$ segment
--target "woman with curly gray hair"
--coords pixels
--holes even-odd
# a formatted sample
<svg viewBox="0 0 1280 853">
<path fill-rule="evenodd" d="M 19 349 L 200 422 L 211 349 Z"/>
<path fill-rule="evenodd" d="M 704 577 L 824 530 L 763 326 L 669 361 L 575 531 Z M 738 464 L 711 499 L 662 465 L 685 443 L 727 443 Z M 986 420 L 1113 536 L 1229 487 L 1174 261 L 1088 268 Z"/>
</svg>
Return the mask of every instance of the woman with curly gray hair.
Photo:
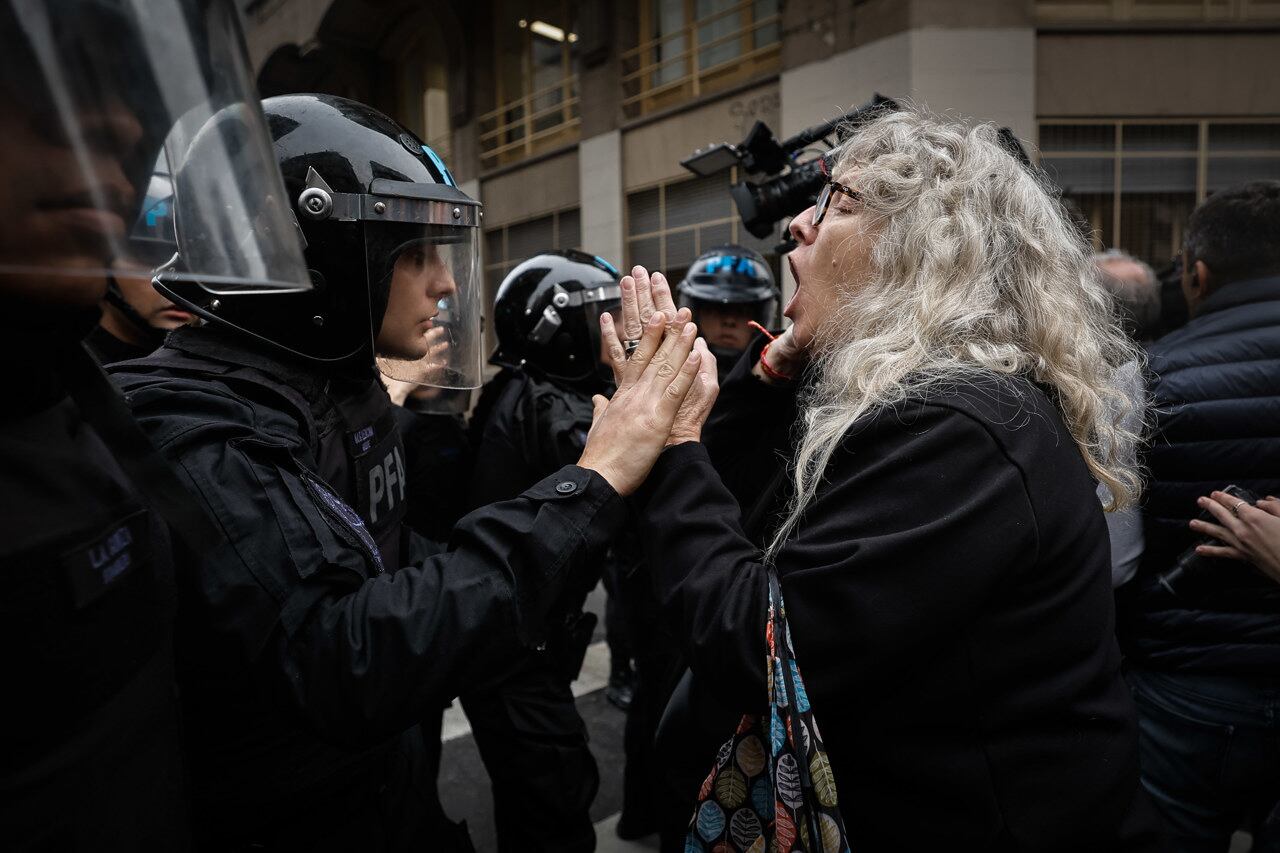
<svg viewBox="0 0 1280 853">
<path fill-rule="evenodd" d="M 1117 509 L 1134 501 L 1141 482 L 1126 450 L 1135 438 L 1123 425 L 1129 403 L 1116 369 L 1141 357 L 1119 328 L 1109 298 L 1090 271 L 1088 250 L 1047 185 L 1004 150 L 991 126 L 965 127 L 906 110 L 880 117 L 857 132 L 839 157 L 817 202 L 790 225 L 799 246 L 788 256 L 798 288 L 784 312 L 793 323 L 777 340 L 758 339 L 726 380 L 701 443 L 698 417 L 686 418 L 635 499 L 663 608 L 683 642 L 696 684 L 742 712 L 759 710 L 765 695 L 764 627 L 769 563 L 780 577 L 799 663 L 828 749 L 853 850 L 1137 850 L 1155 847 L 1154 823 L 1139 787 L 1135 718 L 1114 637 L 1107 529 L 1095 489 L 1105 484 Z M 624 283 L 624 318 L 637 324 L 646 307 L 667 308 L 668 287 L 659 274 Z"/>
</svg>

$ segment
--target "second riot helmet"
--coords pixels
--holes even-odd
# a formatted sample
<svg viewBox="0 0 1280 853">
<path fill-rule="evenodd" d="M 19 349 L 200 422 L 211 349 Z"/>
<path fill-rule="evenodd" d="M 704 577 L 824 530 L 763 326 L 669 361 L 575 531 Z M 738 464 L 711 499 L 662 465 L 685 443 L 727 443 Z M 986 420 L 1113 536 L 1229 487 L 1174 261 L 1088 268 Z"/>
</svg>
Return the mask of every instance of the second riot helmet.
<svg viewBox="0 0 1280 853">
<path fill-rule="evenodd" d="M 512 270 L 500 285 L 495 299 L 494 324 L 499 346 L 490 363 L 508 367 L 531 366 L 549 378 L 572 383 L 593 382 L 604 377 L 606 370 L 600 363 L 601 341 L 598 318 L 603 312 L 619 310 L 620 305 L 620 275 L 617 269 L 599 257 L 572 250 L 545 252 L 531 257 Z"/>
</svg>

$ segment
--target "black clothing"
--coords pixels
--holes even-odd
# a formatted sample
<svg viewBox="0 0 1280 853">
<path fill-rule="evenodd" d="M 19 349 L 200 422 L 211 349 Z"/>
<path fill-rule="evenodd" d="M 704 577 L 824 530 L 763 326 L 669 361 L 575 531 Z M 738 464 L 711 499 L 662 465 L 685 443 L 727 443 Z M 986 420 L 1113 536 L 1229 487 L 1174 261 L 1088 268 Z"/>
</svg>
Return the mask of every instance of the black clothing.
<svg viewBox="0 0 1280 853">
<path fill-rule="evenodd" d="M 192 489 L 226 531 L 232 549 L 178 575 L 185 609 L 178 632 L 197 819 L 202 837 L 224 845 L 258 842 L 274 849 L 395 849 L 430 842 L 429 794 L 422 794 L 417 724 L 431 717 L 466 685 L 501 675 L 526 640 L 538 641 L 545 610 L 605 542 L 622 518 L 621 502 L 607 483 L 589 471 L 568 466 L 514 500 L 470 514 L 454 529 L 449 553 L 432 555 L 429 543 L 390 520 L 403 509 L 402 453 L 385 393 L 375 379 L 343 380 L 306 365 L 264 355 L 229 333 L 209 328 L 176 330 L 157 354 L 113 369 L 145 430 L 182 471 Z"/>
<path fill-rule="evenodd" d="M 1149 808 L 1139 793 L 1134 708 L 1121 677 L 1113 627 L 1107 532 L 1092 480 L 1057 412 L 1042 391 L 1025 380 L 975 373 L 869 414 L 849 431 L 830 463 L 797 531 L 776 557 L 798 660 L 827 744 L 852 845 L 867 850 L 1134 850 L 1153 844 Z M 765 701 L 764 640 L 767 577 L 756 546 L 743 534 L 739 504 L 715 470 L 741 471 L 743 484 L 769 477 L 770 517 L 786 496 L 785 480 L 770 474 L 770 451 L 759 439 L 787 433 L 791 407 L 777 403 L 790 392 L 760 383 L 749 372 L 760 346 L 758 340 L 726 385 L 716 427 L 716 468 L 704 445 L 689 443 L 663 452 L 635 504 L 650 563 L 657 573 L 665 612 L 682 638 L 695 677 L 739 713 L 761 709 Z"/>
<path fill-rule="evenodd" d="M 166 527 L 66 390 L 63 358 L 90 358 L 84 352 L 58 351 L 54 333 L 44 328 L 30 336 L 8 328 L 0 350 L 14 367 L 6 384 L 6 409 L 0 421 L 0 493 L 5 497 L 0 522 L 0 636 L 6 655 L 6 721 L 0 741 L 0 839 L 12 850 L 181 850 L 187 847 L 178 709 L 173 670 L 173 566 Z M 60 346 L 79 349 L 75 333 Z"/>
<path fill-rule="evenodd" d="M 544 379 L 536 378 L 523 370 L 505 368 L 483 388 L 470 428 L 473 445 L 476 449 L 476 464 L 469 490 L 469 505 L 476 507 L 505 499 L 562 466 L 576 461 L 585 445 L 592 418 L 592 406 L 589 396 L 565 389 Z"/>
<path fill-rule="evenodd" d="M 120 339 L 99 324 L 95 326 L 84 339 L 84 344 L 99 362 L 105 366 L 118 362 L 145 357 L 153 351 L 156 347 L 141 347 Z"/>
<path fill-rule="evenodd" d="M 438 542 L 446 542 L 453 527 L 469 509 L 465 484 L 470 482 L 474 456 L 467 436 L 465 422 L 461 415 L 419 412 L 397 405 L 394 411 L 404 445 L 408 489 L 405 523 L 421 535 Z M 440 483 L 453 484 L 445 488 L 440 488 Z"/>
<path fill-rule="evenodd" d="M 584 623 L 585 635 L 566 628 L 579 625 L 581 606 L 598 575 L 591 576 L 592 583 L 567 591 L 557 610 L 561 636 L 551 636 L 547 650 L 526 655 L 515 674 L 494 689 L 468 692 L 462 699 L 478 747 L 492 781 L 500 851 L 593 851 L 596 837 L 588 810 L 599 787 L 599 773 L 587 744 L 586 726 L 578 713 L 570 687 L 590 637 L 591 622 Z M 504 369 L 484 388 L 471 425 L 476 463 L 468 492 L 472 507 L 505 500 L 581 455 L 591 421 L 590 399 L 518 370 Z"/>
<path fill-rule="evenodd" d="M 1151 389 L 1155 427 L 1145 460 L 1150 472 L 1144 519 L 1146 547 L 1138 577 L 1124 589 L 1124 637 L 1127 659 L 1144 668 L 1244 676 L 1272 676 L 1280 671 L 1280 586 L 1245 563 L 1214 560 L 1189 592 L 1173 596 L 1160 586 L 1155 577 L 1171 568 L 1178 554 L 1197 539 L 1186 523 L 1200 513 L 1195 499 L 1234 482 L 1262 496 L 1280 493 L 1280 277 L 1231 284 L 1210 295 L 1187 325 L 1156 342 L 1150 351 Z"/>
</svg>

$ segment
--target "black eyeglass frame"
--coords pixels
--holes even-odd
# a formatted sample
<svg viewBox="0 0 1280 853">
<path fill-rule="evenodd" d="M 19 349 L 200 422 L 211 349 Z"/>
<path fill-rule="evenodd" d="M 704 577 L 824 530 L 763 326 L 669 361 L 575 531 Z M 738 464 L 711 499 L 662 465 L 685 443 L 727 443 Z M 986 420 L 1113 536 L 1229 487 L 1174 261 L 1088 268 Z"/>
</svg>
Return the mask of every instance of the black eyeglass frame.
<svg viewBox="0 0 1280 853">
<path fill-rule="evenodd" d="M 829 207 L 834 190 L 844 194 L 856 201 L 863 202 L 863 196 L 854 190 L 833 180 L 829 180 L 820 192 L 816 200 L 812 221 L 812 225 L 819 225 L 825 217 Z"/>
</svg>

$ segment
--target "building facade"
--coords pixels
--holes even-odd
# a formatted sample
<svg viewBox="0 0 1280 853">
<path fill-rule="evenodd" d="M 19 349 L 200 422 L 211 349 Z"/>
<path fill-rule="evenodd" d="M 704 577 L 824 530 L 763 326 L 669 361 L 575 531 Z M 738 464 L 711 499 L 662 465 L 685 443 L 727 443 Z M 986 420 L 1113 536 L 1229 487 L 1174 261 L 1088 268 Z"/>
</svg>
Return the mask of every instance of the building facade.
<svg viewBox="0 0 1280 853">
<path fill-rule="evenodd" d="M 915 101 L 937 111 L 1009 126 L 1064 189 L 1088 222 L 1097 248 L 1120 247 L 1162 268 L 1179 248 L 1188 213 L 1209 192 L 1242 180 L 1280 177 L 1280 0 L 580 0 L 253 0 L 244 6 L 250 52 L 263 95 L 320 90 L 373 103 L 417 132 L 446 158 L 462 186 L 485 204 L 484 264 L 490 297 L 505 273 L 523 258 L 544 248 L 583 248 L 625 267 L 638 263 L 666 271 L 674 282 L 698 253 L 718 243 L 741 242 L 764 252 L 778 270 L 777 234 L 759 240 L 746 233 L 727 190 L 738 170 L 697 178 L 679 163 L 707 143 L 739 142 L 758 119 L 782 137 L 838 115 L 877 93 Z"/>
</svg>

